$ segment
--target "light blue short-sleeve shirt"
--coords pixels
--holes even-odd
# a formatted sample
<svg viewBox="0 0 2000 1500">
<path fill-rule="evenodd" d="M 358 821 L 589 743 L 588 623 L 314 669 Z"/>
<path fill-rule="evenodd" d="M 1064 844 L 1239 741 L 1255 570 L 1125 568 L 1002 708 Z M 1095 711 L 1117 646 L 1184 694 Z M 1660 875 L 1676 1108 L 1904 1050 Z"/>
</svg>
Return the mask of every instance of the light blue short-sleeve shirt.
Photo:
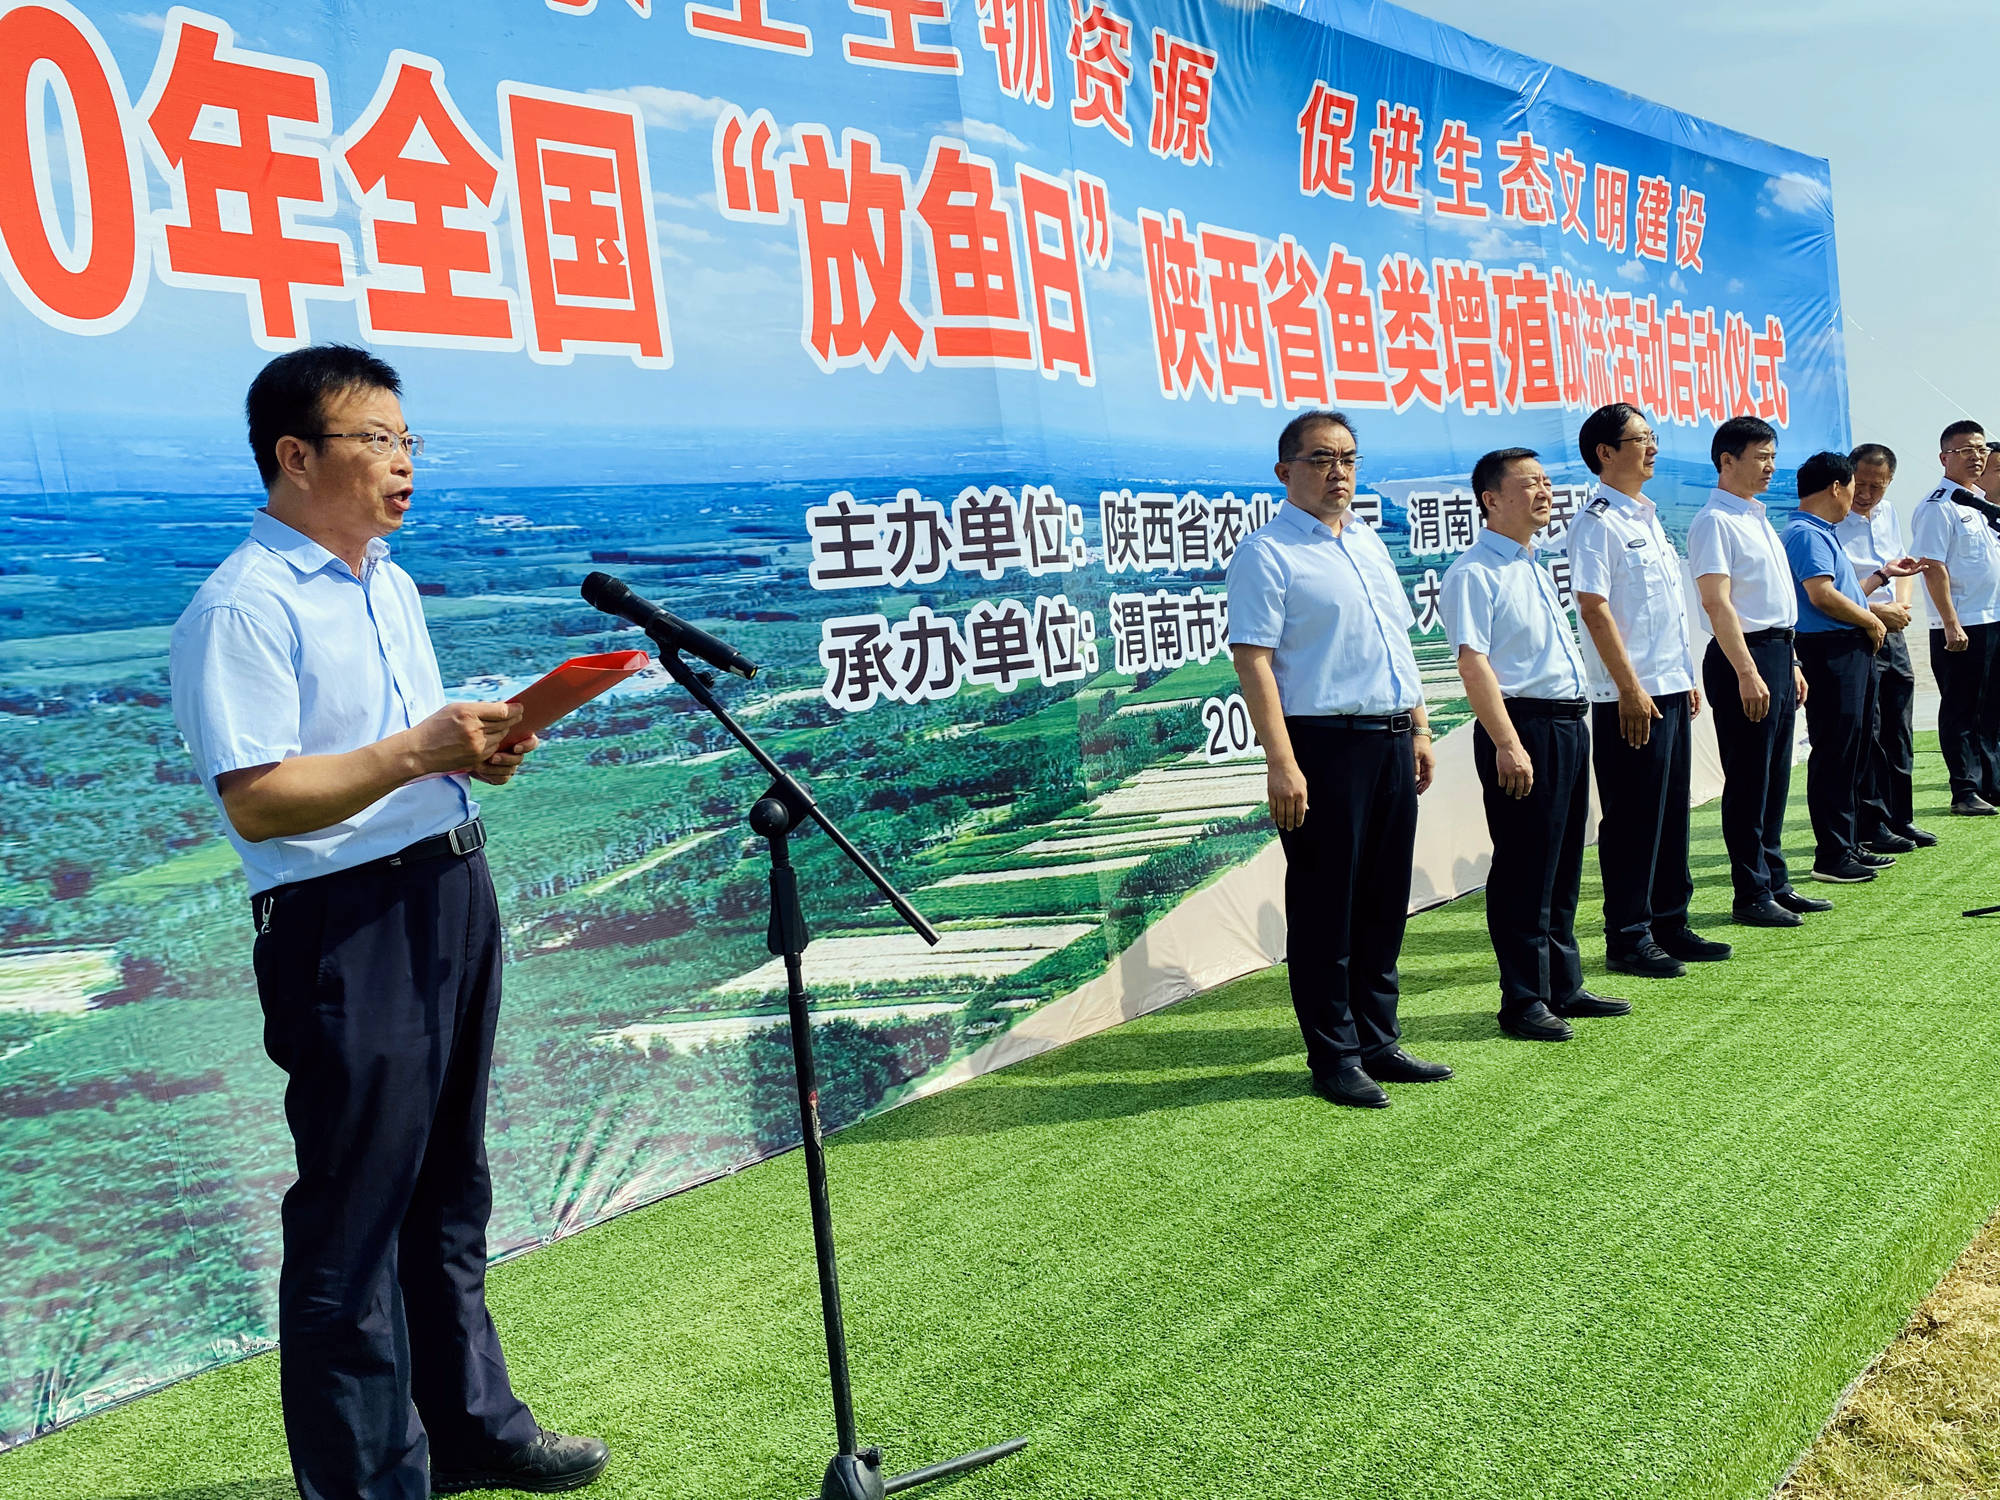
<svg viewBox="0 0 2000 1500">
<path fill-rule="evenodd" d="M 1891 502 L 1885 496 L 1865 515 L 1856 509 L 1835 526 L 1835 531 L 1859 578 L 1882 570 L 1905 555 L 1896 516 Z M 1868 596 L 1868 603 L 1894 602 L 1892 583 L 1885 582 Z"/>
<path fill-rule="evenodd" d="M 1572 522 L 1567 537 L 1572 592 L 1603 596 L 1644 691 L 1652 697 L 1687 692 L 1695 686 L 1685 588 L 1679 556 L 1658 519 L 1657 508 L 1649 498 L 1627 496 L 1600 481 L 1582 512 Z M 1619 693 L 1586 628 L 1580 635 L 1591 701 L 1616 702 Z"/>
<path fill-rule="evenodd" d="M 243 862 L 252 892 L 365 864 L 468 820 L 479 812 L 465 776 L 431 777 L 406 785 L 341 823 L 311 833 L 254 843 L 243 840 L 224 814 L 215 779 L 224 773 L 299 756 L 346 753 L 410 728 L 445 705 L 446 699 L 414 582 L 390 560 L 385 542 L 371 540 L 361 577 L 325 548 L 261 510 L 252 520 L 250 536 L 205 581 L 171 632 L 169 661 L 175 719 L 230 842 Z"/>
<path fill-rule="evenodd" d="M 1380 715 L 1410 711 L 1422 701 L 1421 682 L 1408 633 L 1415 618 L 1386 546 L 1369 525 L 1352 515 L 1340 533 L 1287 501 L 1270 520 L 1243 540 L 1228 568 L 1229 644 L 1270 647 L 1281 707 L 1287 716 Z"/>
<path fill-rule="evenodd" d="M 1948 571 L 1950 599 L 1961 625 L 1985 624 L 2000 620 L 2000 540 L 1980 513 L 1955 503 L 1952 496 L 1962 488 L 1947 477 L 1916 508 L 1911 527 L 1912 550 L 1917 556 L 1944 562 Z"/>
<path fill-rule="evenodd" d="M 1505 697 L 1576 701 L 1587 696 L 1582 659 L 1551 579 L 1534 558 L 1533 550 L 1491 530 L 1482 530 L 1474 545 L 1451 563 L 1442 580 L 1440 607 L 1448 639 L 1454 651 L 1468 647 L 1486 657 Z"/>
<path fill-rule="evenodd" d="M 1730 579 L 1730 599 L 1745 633 L 1796 626 L 1797 618 L 1794 588 L 1784 549 L 1762 502 L 1738 496 L 1717 487 L 1689 525 L 1688 558 L 1694 576 L 1721 575 Z"/>
</svg>

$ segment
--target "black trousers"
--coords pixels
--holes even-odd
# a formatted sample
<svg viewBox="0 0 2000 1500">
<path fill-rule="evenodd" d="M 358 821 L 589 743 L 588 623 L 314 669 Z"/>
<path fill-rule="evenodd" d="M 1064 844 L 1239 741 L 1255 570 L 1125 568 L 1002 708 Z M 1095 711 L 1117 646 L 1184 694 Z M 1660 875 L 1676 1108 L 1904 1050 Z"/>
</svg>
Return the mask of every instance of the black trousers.
<svg viewBox="0 0 2000 1500">
<path fill-rule="evenodd" d="M 484 1294 L 490 1189 L 484 1138 L 487 1090 L 500 995 L 500 930 L 494 893 L 483 852 L 394 867 L 376 864 L 275 888 L 254 897 L 255 964 L 269 1056 L 289 1077 L 284 1101 L 300 1174 L 283 1201 L 283 1260 L 279 1293 L 281 1398 L 295 1480 L 304 1500 L 422 1500 L 429 1494 L 428 1457 L 460 1462 L 533 1440 L 537 1423 L 513 1393 Z"/>
<path fill-rule="evenodd" d="M 1938 731 L 1954 800 L 1969 794 L 2000 802 L 2000 621 L 1966 627 L 1969 643 L 1965 652 L 1947 652 L 1943 630 L 1931 630 L 1930 659 L 1940 694 Z"/>
<path fill-rule="evenodd" d="M 1287 718 L 1288 735 L 1307 783 L 1308 811 L 1299 828 L 1279 833 L 1287 860 L 1286 885 L 1289 983 L 1312 1074 L 1318 1079 L 1396 1047 L 1399 1040 L 1397 965 L 1407 919 L 1418 803 L 1410 734 L 1338 729 Z"/>
<path fill-rule="evenodd" d="M 1514 1017 L 1537 1001 L 1561 1005 L 1582 990 L 1582 968 L 1574 932 L 1589 800 L 1589 732 L 1581 711 L 1570 717 L 1553 717 L 1540 705 L 1509 699 L 1510 717 L 1533 766 L 1533 783 L 1526 797 L 1512 798 L 1499 787 L 1496 746 L 1482 725 L 1474 728 L 1473 749 L 1493 852 L 1486 892 L 1487 923 L 1499 970 L 1502 1017 Z"/>
<path fill-rule="evenodd" d="M 1713 719 L 1724 777 L 1720 811 L 1725 844 L 1730 858 L 1734 900 L 1745 904 L 1763 900 L 1792 888 L 1780 845 L 1791 776 L 1797 706 L 1791 641 L 1774 637 L 1749 644 L 1750 653 L 1772 696 L 1767 717 L 1754 723 L 1744 715 L 1736 671 L 1717 643 L 1711 641 L 1703 659 L 1703 682 Z"/>
<path fill-rule="evenodd" d="M 1859 814 L 1859 833 L 1864 844 L 1883 832 L 1912 826 L 1914 819 L 1913 794 L 1913 708 L 1915 677 L 1905 632 L 1891 630 L 1873 661 L 1875 681 L 1874 710 L 1864 731 L 1864 757 L 1866 764 Z"/>
<path fill-rule="evenodd" d="M 1661 718 L 1653 721 L 1647 745 L 1631 747 L 1620 733 L 1617 702 L 1596 703 L 1592 711 L 1592 755 L 1601 806 L 1598 857 L 1603 884 L 1607 949 L 1614 954 L 1627 954 L 1659 934 L 1684 930 L 1693 888 L 1688 863 L 1692 712 L 1688 693 L 1654 697 Z"/>
<path fill-rule="evenodd" d="M 1796 652 L 1809 689 L 1805 707 L 1811 749 L 1807 771 L 1807 797 L 1815 838 L 1815 868 L 1828 871 L 1858 854 L 1860 789 L 1864 766 L 1864 740 L 1874 694 L 1875 674 L 1867 636 L 1859 628 L 1800 633 Z"/>
</svg>

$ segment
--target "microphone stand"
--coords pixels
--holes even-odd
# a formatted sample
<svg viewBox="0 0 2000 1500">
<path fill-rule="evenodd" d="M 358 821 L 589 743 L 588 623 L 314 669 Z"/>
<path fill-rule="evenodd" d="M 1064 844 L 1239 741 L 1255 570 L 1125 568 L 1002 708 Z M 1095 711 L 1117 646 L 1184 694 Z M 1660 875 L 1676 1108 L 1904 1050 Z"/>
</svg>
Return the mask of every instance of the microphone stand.
<svg viewBox="0 0 2000 1500">
<path fill-rule="evenodd" d="M 784 960 L 787 976 L 787 1001 L 838 1449 L 825 1472 L 819 1500 L 873 1500 L 987 1465 L 1026 1446 L 1027 1438 L 1017 1438 L 918 1469 L 885 1477 L 880 1447 L 859 1448 L 838 1282 L 807 990 L 802 977 L 802 955 L 810 939 L 787 846 L 790 833 L 810 817 L 890 902 L 905 924 L 933 946 L 940 940 L 934 928 L 846 838 L 798 781 L 786 772 L 722 706 L 711 690 L 713 678 L 697 671 L 682 657 L 675 641 L 649 630 L 664 668 L 772 777 L 771 785 L 749 812 L 750 827 L 769 845 L 771 910 L 767 934 L 767 950 Z"/>
</svg>

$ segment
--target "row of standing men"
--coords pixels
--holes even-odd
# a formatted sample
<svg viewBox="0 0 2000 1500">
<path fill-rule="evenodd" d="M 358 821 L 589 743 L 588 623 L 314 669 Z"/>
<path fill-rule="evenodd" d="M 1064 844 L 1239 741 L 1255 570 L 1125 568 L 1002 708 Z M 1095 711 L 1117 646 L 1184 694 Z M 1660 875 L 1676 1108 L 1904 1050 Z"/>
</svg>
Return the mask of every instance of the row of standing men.
<svg viewBox="0 0 2000 1500">
<path fill-rule="evenodd" d="M 1528 1041 L 1568 1040 L 1571 1019 L 1629 1014 L 1630 1003 L 1586 990 L 1574 926 L 1594 769 L 1608 969 L 1664 979 L 1733 951 L 1688 927 L 1691 727 L 1708 694 L 1724 776 L 1721 813 L 1739 925 L 1790 928 L 1833 904 L 1795 888 L 1780 846 L 1799 711 L 1807 716 L 1814 881 L 1859 885 L 1937 837 L 1912 821 L 1912 661 L 1904 639 L 1919 578 L 1931 599 L 1931 652 L 1954 815 L 1991 816 L 2000 800 L 2000 510 L 1980 485 L 2000 491 L 2000 462 L 1977 423 L 1953 423 L 1940 442 L 1944 478 L 1916 510 L 1907 550 L 1886 494 L 1897 460 L 1882 444 L 1813 455 L 1798 467 L 1798 509 L 1780 535 L 1762 501 L 1777 467 L 1777 433 L 1756 417 L 1722 423 L 1710 447 L 1718 482 L 1689 529 L 1689 562 L 1714 636 L 1696 666 L 1680 557 L 1646 494 L 1660 446 L 1641 411 L 1619 403 L 1595 410 L 1579 430 L 1579 455 L 1599 482 L 1565 536 L 1580 640 L 1535 549 L 1551 517 L 1552 485 L 1534 451 L 1516 447 L 1485 454 L 1471 474 L 1483 530 L 1443 576 L 1440 610 L 1474 716 L 1473 748 L 1493 850 L 1486 913 L 1499 971 L 1501 1030 Z M 1269 801 L 1285 854 L 1290 984 L 1316 1092 L 1338 1104 L 1385 1107 L 1383 1083 L 1443 1081 L 1452 1071 L 1400 1046 L 1397 968 L 1409 901 L 1418 796 L 1430 786 L 1436 762 L 1409 629 L 1415 620 L 1386 546 L 1351 509 L 1361 460 L 1352 419 L 1320 409 L 1293 418 L 1277 443 L 1285 505 L 1241 546 L 1229 568 L 1230 647 L 1266 760 Z"/>
</svg>

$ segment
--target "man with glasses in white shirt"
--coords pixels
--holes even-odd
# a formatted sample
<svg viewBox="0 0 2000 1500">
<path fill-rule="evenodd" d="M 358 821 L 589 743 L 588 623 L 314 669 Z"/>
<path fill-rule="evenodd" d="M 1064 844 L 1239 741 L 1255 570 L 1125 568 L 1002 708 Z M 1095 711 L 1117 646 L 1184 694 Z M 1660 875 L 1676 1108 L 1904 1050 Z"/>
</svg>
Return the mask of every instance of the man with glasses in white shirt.
<svg viewBox="0 0 2000 1500">
<path fill-rule="evenodd" d="M 365 351 L 336 345 L 299 349 L 271 361 L 252 383 L 246 404 L 250 442 L 268 497 L 243 541 L 203 584 L 171 632 L 170 672 L 176 721 L 248 879 L 265 1049 L 289 1078 L 284 1101 L 299 1173 L 283 1202 L 283 1257 L 279 1288 L 280 1394 L 295 1482 L 303 1500 L 410 1500 L 468 1488 L 570 1489 L 592 1481 L 608 1460 L 602 1441 L 545 1432 L 513 1391 L 483 1292 L 491 1189 L 483 1131 L 500 991 L 501 930 L 472 781 L 506 783 L 537 744 L 531 736 L 503 750 L 522 712 L 514 704 L 447 702 L 415 586 L 386 546 L 412 507 L 419 439 L 406 431 L 395 371 Z"/>
<path fill-rule="evenodd" d="M 1720 961 L 1731 956 L 1730 945 L 1706 939 L 1686 926 L 1693 886 L 1688 863 L 1692 720 L 1702 704 L 1694 674 L 1681 561 L 1643 487 L 1653 474 L 1659 443 L 1639 409 L 1616 402 L 1592 413 L 1582 425 L 1578 440 L 1581 457 L 1600 482 L 1569 529 L 1568 548 L 1592 713 L 1593 761 L 1601 804 L 1598 856 L 1603 883 L 1608 968 L 1647 977 L 1678 977 L 1687 961 Z"/>
<path fill-rule="evenodd" d="M 1315 1091 L 1335 1104 L 1380 1109 L 1390 1102 L 1381 1082 L 1440 1082 L 1452 1069 L 1413 1057 L 1400 1046 L 1398 961 L 1408 912 L 1419 795 L 1429 787 L 1436 767 L 1422 686 L 1408 634 L 1415 617 L 1385 544 L 1351 508 L 1360 460 L 1352 420 L 1338 412 L 1312 409 L 1293 419 L 1280 434 L 1275 471 L 1287 499 L 1271 519 L 1244 539 L 1228 567 L 1229 642 L 1246 705 L 1266 755 L 1269 802 L 1285 853 L 1289 982 Z"/>
<path fill-rule="evenodd" d="M 1885 642 L 1873 657 L 1874 699 L 1864 734 L 1864 770 L 1859 819 L 1862 847 L 1872 854 L 1893 856 L 1938 843 L 1936 835 L 1914 824 L 1913 785 L 1913 734 L 1915 674 L 1905 631 L 1912 617 L 1915 578 L 1891 578 L 1867 597 L 1867 607 L 1885 623 Z M 1896 454 L 1883 444 L 1863 442 L 1848 455 L 1855 468 L 1852 510 L 1834 529 L 1859 578 L 1880 571 L 1906 555 L 1894 506 L 1886 497 L 1896 469 Z"/>
<path fill-rule="evenodd" d="M 1710 444 L 1718 482 L 1689 527 L 1689 560 L 1713 634 L 1703 661 L 1703 674 L 1724 776 L 1720 818 L 1735 891 L 1731 914 L 1738 925 L 1783 929 L 1802 925 L 1801 913 L 1829 910 L 1832 903 L 1794 890 L 1781 847 L 1791 774 L 1795 720 L 1805 686 L 1793 655 L 1797 612 L 1793 582 L 1783 548 L 1760 497 L 1768 490 L 1777 462 L 1777 434 L 1769 424 L 1753 416 L 1738 416 L 1719 425 Z"/>
<path fill-rule="evenodd" d="M 1534 558 L 1534 535 L 1549 524 L 1553 493 L 1549 478 L 1532 449 L 1510 448 L 1487 453 L 1474 467 L 1470 481 L 1485 524 L 1473 545 L 1450 564 L 1441 584 L 1440 610 L 1476 722 L 1473 749 L 1493 851 L 1486 889 L 1487 923 L 1499 970 L 1501 1030 L 1522 1040 L 1565 1041 L 1573 1035 L 1568 1018 L 1629 1014 L 1630 1003 L 1585 991 L 1574 930 L 1589 802 L 1589 736 L 1583 663 L 1552 580 Z"/>
<path fill-rule="evenodd" d="M 1931 631 L 1930 658 L 1940 695 L 1938 732 L 1950 779 L 1951 813 L 1962 816 L 1992 816 L 2000 802 L 2000 537 L 1979 507 L 1986 503 L 1975 487 L 1990 459 L 1982 424 L 1959 420 L 1942 431 L 1940 443 L 1943 479 L 1918 507 L 1911 528 L 1911 551 L 1922 560 L 1935 622 Z"/>
</svg>

